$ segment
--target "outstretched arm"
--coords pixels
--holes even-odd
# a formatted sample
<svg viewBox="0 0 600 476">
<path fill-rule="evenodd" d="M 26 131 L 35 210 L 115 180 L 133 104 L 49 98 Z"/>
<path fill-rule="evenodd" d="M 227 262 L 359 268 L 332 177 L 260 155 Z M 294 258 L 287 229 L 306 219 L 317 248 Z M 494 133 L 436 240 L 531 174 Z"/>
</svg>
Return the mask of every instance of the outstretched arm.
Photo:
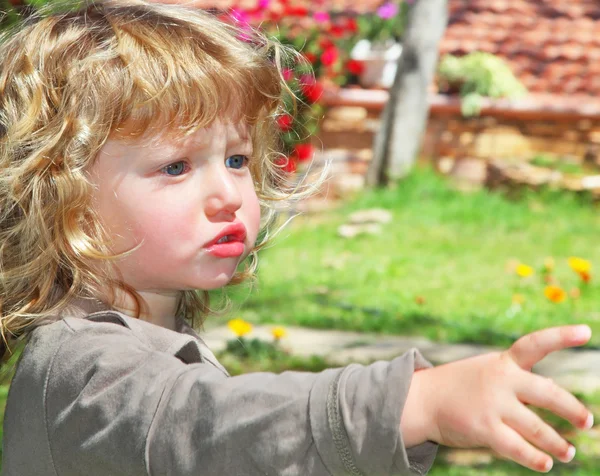
<svg viewBox="0 0 600 476">
<path fill-rule="evenodd" d="M 401 431 L 407 447 L 429 440 L 448 446 L 465 447 L 490 447 L 501 455 L 533 470 L 548 472 L 553 462 L 548 453 L 565 462 L 571 461 L 576 450 L 550 426 L 525 405 L 529 404 L 549 410 L 583 429 L 589 429 L 593 423 L 593 416 L 575 397 L 549 379 L 531 373 L 531 367 L 552 352 L 585 344 L 592 337 L 589 326 L 565 326 L 541 330 L 522 337 L 509 350 L 479 356 L 416 372 L 413 377 L 401 423 Z"/>
</svg>

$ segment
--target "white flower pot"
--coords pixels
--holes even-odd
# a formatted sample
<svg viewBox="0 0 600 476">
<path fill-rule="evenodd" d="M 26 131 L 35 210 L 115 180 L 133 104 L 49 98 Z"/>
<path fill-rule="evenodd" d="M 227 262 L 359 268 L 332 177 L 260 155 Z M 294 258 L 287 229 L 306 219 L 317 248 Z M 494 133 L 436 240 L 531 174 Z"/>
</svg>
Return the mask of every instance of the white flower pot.
<svg viewBox="0 0 600 476">
<path fill-rule="evenodd" d="M 358 42 L 352 50 L 350 55 L 352 59 L 360 61 L 364 64 L 364 69 L 359 78 L 360 85 L 366 88 L 375 87 L 391 88 L 394 80 L 397 68 L 397 63 L 402 51 L 402 45 L 396 42 L 386 46 L 373 46 L 369 40 L 363 39 Z"/>
</svg>

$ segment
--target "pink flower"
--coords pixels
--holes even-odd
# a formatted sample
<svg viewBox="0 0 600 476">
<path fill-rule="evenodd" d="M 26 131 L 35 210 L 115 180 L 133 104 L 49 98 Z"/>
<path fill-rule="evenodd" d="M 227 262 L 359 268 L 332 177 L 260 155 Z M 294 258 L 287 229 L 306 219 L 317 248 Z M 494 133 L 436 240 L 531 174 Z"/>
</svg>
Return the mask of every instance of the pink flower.
<svg viewBox="0 0 600 476">
<path fill-rule="evenodd" d="M 240 23 L 244 26 L 248 26 L 249 24 L 249 17 L 246 12 L 233 8 L 230 12 L 230 16 L 234 19 L 236 23 Z"/>
<path fill-rule="evenodd" d="M 258 8 L 265 9 L 267 9 L 269 6 L 271 0 L 258 0 Z"/>
<path fill-rule="evenodd" d="M 294 78 L 293 70 L 288 68 L 284 68 L 283 70 L 282 68 L 282 75 L 285 81 L 289 81 Z"/>
<path fill-rule="evenodd" d="M 399 10 L 398 5 L 391 1 L 386 3 L 377 9 L 377 14 L 380 18 L 385 19 L 389 19 L 395 17 L 398 13 Z"/>
<path fill-rule="evenodd" d="M 321 23 L 326 23 L 330 21 L 330 16 L 328 12 L 324 11 L 318 11 L 314 13 L 313 17 L 316 22 Z"/>
<path fill-rule="evenodd" d="M 253 42 L 253 38 L 247 33 L 243 32 L 237 35 L 237 39 L 246 43 L 251 43 Z"/>
<path fill-rule="evenodd" d="M 316 82 L 316 78 L 311 74 L 304 74 L 300 76 L 300 84 L 303 85 L 314 85 Z"/>
</svg>

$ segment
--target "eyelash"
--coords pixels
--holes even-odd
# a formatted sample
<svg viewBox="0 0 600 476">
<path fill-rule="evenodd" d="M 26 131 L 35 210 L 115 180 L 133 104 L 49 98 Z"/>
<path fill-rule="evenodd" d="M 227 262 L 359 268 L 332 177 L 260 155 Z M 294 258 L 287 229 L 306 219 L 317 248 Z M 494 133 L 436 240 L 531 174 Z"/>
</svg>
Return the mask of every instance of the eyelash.
<svg viewBox="0 0 600 476">
<path fill-rule="evenodd" d="M 180 160 L 167 165 L 161 169 L 161 172 L 168 176 L 174 177 L 178 177 L 189 171 L 190 168 L 186 161 Z M 184 164 L 184 170 L 179 174 L 173 175 L 168 173 L 167 170 L 171 167 L 178 164 Z M 244 157 L 244 163 L 240 169 L 244 166 L 248 166 L 250 159 L 248 156 L 241 154 L 234 154 L 226 159 L 226 161 L 234 157 Z M 238 168 L 234 170 L 239 170 Z"/>
</svg>

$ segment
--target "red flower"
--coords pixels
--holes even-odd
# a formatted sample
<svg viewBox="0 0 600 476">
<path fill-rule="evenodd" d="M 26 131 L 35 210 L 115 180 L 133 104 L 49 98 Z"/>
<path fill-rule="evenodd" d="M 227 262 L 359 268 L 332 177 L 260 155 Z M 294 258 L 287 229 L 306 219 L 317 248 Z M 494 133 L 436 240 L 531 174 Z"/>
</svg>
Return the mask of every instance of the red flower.
<svg viewBox="0 0 600 476">
<path fill-rule="evenodd" d="M 314 147 L 309 142 L 304 144 L 297 144 L 294 149 L 294 154 L 299 162 L 303 162 L 312 159 L 314 152 Z"/>
<path fill-rule="evenodd" d="M 275 22 L 279 22 L 281 19 L 281 15 L 279 12 L 272 10 L 267 13 L 267 17 L 269 21 Z"/>
<path fill-rule="evenodd" d="M 327 38 L 322 38 L 319 42 L 319 47 L 324 50 L 335 46 L 331 39 Z"/>
<path fill-rule="evenodd" d="M 331 30 L 329 30 L 333 37 L 338 38 L 345 36 L 346 30 L 343 26 L 339 25 L 332 25 L 330 29 Z"/>
<path fill-rule="evenodd" d="M 281 166 L 283 171 L 289 173 L 293 173 L 295 172 L 297 168 L 297 164 L 295 160 L 294 159 L 290 157 L 286 158 L 281 157 L 277 159 L 276 158 L 275 163 L 276 165 Z"/>
<path fill-rule="evenodd" d="M 354 33 L 355 33 L 358 31 L 358 27 L 357 20 L 354 18 L 348 18 L 346 28 L 349 32 Z"/>
<path fill-rule="evenodd" d="M 330 66 L 334 64 L 337 60 L 338 58 L 338 51 L 336 47 L 334 46 L 330 46 L 325 49 L 321 56 L 321 62 L 326 66 Z"/>
<path fill-rule="evenodd" d="M 283 16 L 305 16 L 308 14 L 308 10 L 306 7 L 300 6 L 294 7 L 290 6 L 286 6 L 284 9 Z"/>
<path fill-rule="evenodd" d="M 308 53 L 304 53 L 305 58 L 312 64 L 316 63 L 317 57 L 314 53 L 306 52 Z"/>
<path fill-rule="evenodd" d="M 346 65 L 346 67 L 350 73 L 354 74 L 355 75 L 360 75 L 364 70 L 364 64 L 362 61 L 354 60 L 349 60 Z"/>
<path fill-rule="evenodd" d="M 318 101 L 322 95 L 324 90 L 323 86 L 319 83 L 315 83 L 311 84 L 301 84 L 301 90 L 304 95 L 310 103 L 314 103 Z"/>
<path fill-rule="evenodd" d="M 285 132 L 291 130 L 293 122 L 293 118 L 290 114 L 285 114 L 280 116 L 277 119 L 277 123 L 280 129 Z"/>
</svg>

